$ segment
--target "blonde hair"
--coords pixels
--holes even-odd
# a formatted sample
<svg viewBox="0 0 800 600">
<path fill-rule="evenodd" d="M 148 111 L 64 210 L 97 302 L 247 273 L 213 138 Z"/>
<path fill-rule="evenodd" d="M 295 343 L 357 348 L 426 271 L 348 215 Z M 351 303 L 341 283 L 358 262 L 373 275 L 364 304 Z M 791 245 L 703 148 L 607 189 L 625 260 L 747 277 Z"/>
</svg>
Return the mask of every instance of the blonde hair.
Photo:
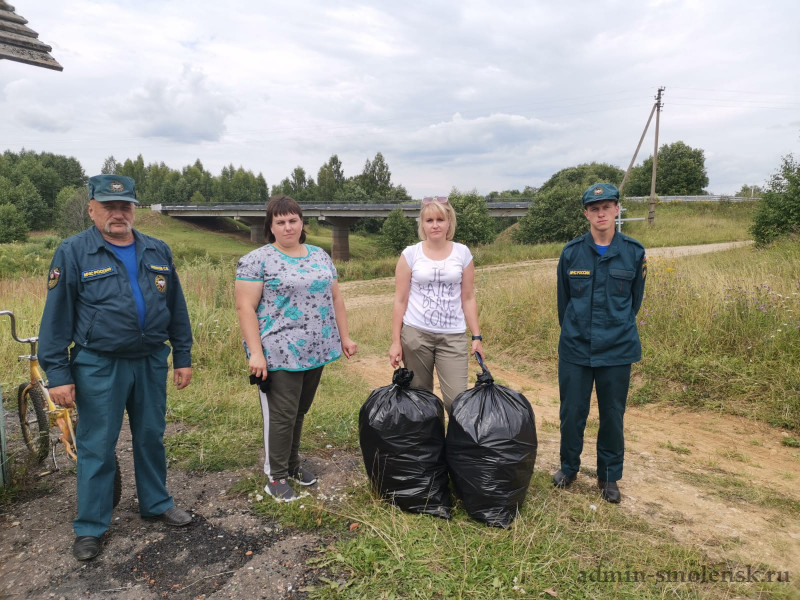
<svg viewBox="0 0 800 600">
<path fill-rule="evenodd" d="M 452 240 L 454 236 L 456 227 L 456 215 L 454 210 L 449 203 L 441 203 L 435 201 L 422 205 L 419 216 L 418 227 L 418 236 L 420 240 L 424 241 L 428 238 L 424 232 L 423 221 L 429 213 L 435 213 L 436 216 L 444 217 L 448 222 L 448 227 L 446 235 L 446 240 Z"/>
</svg>

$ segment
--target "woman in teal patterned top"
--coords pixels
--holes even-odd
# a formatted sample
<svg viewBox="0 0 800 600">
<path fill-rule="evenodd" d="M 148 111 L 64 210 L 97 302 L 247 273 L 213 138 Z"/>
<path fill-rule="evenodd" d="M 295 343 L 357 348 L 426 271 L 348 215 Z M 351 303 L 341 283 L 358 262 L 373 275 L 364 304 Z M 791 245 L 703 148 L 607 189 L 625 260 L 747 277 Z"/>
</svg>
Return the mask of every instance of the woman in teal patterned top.
<svg viewBox="0 0 800 600">
<path fill-rule="evenodd" d="M 264 470 L 270 480 L 264 490 L 278 501 L 292 501 L 298 497 L 286 479 L 291 478 L 301 485 L 313 485 L 317 477 L 300 465 L 299 446 L 304 417 L 311 405 L 325 364 L 344 356 L 348 358 L 357 352 L 357 344 L 349 338 L 345 304 L 339 289 L 337 271 L 330 258 L 322 249 L 305 243 L 301 207 L 289 196 L 275 196 L 268 201 L 265 224 L 265 236 L 270 243 L 245 255 L 238 261 L 235 288 L 236 307 L 244 343 L 249 359 L 249 372 L 259 383 L 264 429 L 265 460 Z"/>
</svg>

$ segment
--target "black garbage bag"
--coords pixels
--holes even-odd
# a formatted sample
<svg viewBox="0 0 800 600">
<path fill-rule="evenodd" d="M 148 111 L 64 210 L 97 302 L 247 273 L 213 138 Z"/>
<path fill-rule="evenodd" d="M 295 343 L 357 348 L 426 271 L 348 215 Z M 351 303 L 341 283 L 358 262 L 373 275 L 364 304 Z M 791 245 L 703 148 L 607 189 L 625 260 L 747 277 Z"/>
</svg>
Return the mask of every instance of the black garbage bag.
<svg viewBox="0 0 800 600">
<path fill-rule="evenodd" d="M 451 506 L 445 450 L 444 412 L 442 402 L 430 391 L 409 387 L 414 373 L 401 367 L 394 372 L 392 385 L 379 388 L 373 391 L 360 409 L 359 418 L 359 436 L 365 467 L 373 488 L 379 496 L 410 512 L 429 514 L 449 520 Z"/>
<path fill-rule="evenodd" d="M 528 400 L 520 393 L 494 383 L 493 378 L 478 354 L 475 354 L 482 368 L 475 387 L 459 394 L 453 401 L 446 439 L 448 467 L 455 491 L 470 516 L 491 526 L 506 528 L 511 524 L 524 500 L 534 468 L 538 444 L 533 410 Z"/>
</svg>

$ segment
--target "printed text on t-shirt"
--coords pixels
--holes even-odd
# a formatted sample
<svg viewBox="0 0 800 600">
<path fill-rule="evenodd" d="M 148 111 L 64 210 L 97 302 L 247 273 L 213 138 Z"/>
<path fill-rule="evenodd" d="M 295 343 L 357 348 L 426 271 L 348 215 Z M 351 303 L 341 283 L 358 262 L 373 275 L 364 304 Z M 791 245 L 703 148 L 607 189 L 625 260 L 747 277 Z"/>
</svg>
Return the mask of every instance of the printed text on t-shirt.
<svg viewBox="0 0 800 600">
<path fill-rule="evenodd" d="M 442 281 L 442 269 L 434 266 L 432 279 L 428 284 L 419 284 L 419 292 L 423 295 L 422 303 L 425 325 L 441 329 L 449 329 L 457 326 L 456 323 L 457 313 L 453 304 L 454 289 L 455 284 L 449 284 Z"/>
</svg>

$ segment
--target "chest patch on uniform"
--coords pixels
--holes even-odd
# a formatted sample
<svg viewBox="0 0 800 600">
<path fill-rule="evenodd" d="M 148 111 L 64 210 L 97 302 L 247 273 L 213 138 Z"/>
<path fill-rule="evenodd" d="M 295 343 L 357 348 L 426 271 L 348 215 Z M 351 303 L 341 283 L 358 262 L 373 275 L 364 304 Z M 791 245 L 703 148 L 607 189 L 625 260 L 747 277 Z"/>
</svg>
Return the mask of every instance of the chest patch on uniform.
<svg viewBox="0 0 800 600">
<path fill-rule="evenodd" d="M 592 271 L 588 270 L 570 270 L 569 272 L 569 276 L 576 276 L 580 277 L 585 276 L 590 276 Z"/>
<path fill-rule="evenodd" d="M 81 277 L 82 281 L 86 281 L 103 277 L 110 275 L 114 273 L 114 267 L 110 265 L 109 266 L 97 268 L 95 269 L 82 271 Z"/>
<path fill-rule="evenodd" d="M 61 274 L 61 270 L 59 267 L 55 267 L 50 270 L 48 277 L 48 281 L 47 284 L 48 290 L 51 290 L 57 286 L 60 280 Z"/>
<path fill-rule="evenodd" d="M 165 276 L 158 274 L 160 275 L 156 275 L 154 280 L 156 287 L 159 292 L 164 293 L 167 286 L 167 282 Z"/>
<path fill-rule="evenodd" d="M 169 265 L 161 265 L 151 264 L 147 267 L 152 271 L 166 273 L 170 273 L 170 269 Z"/>
</svg>

